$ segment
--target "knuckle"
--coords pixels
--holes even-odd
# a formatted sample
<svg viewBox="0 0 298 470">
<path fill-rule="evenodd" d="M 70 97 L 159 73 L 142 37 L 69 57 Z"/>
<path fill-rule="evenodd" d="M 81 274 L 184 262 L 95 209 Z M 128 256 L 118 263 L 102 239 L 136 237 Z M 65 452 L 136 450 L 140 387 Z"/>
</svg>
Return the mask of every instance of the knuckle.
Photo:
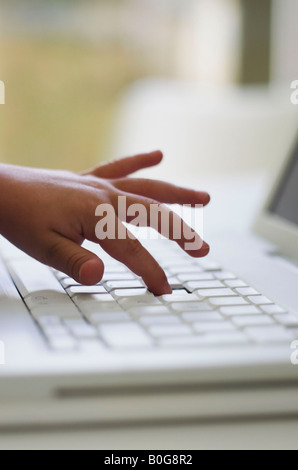
<svg viewBox="0 0 298 470">
<path fill-rule="evenodd" d="M 57 243 L 52 243 L 49 245 L 45 247 L 43 254 L 43 258 L 42 262 L 45 264 L 52 266 L 59 255 L 61 244 L 60 242 L 55 242 Z"/>
</svg>

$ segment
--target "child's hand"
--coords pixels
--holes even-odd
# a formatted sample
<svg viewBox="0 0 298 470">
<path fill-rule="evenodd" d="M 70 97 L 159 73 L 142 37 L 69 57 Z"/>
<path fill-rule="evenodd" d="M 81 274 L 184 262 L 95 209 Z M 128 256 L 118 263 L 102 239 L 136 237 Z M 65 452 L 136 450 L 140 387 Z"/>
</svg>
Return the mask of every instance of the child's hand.
<svg viewBox="0 0 298 470">
<path fill-rule="evenodd" d="M 80 175 L 69 172 L 33 169 L 3 165 L 0 166 L 0 186 L 1 190 L 0 211 L 0 233 L 18 247 L 41 262 L 65 273 L 82 284 L 91 285 L 98 283 L 102 278 L 104 271 L 103 262 L 94 254 L 82 248 L 81 244 L 86 239 L 99 243 L 106 252 L 129 267 L 133 272 L 142 277 L 149 289 L 157 296 L 171 292 L 165 273 L 155 260 L 141 244 L 138 240 L 130 238 L 126 230 L 127 239 L 99 241 L 96 237 L 95 230 L 98 219 L 95 215 L 96 208 L 101 204 L 112 204 L 117 214 L 118 196 L 127 196 L 127 206 L 135 203 L 144 204 L 148 210 L 150 204 L 168 203 L 173 204 L 208 204 L 210 198 L 207 193 L 184 189 L 162 182 L 140 179 L 129 179 L 127 176 L 141 169 L 157 165 L 163 159 L 160 151 L 148 154 L 140 155 L 109 163 Z M 200 249 L 190 252 L 191 256 L 200 257 L 207 255 L 210 247 L 201 241 L 198 235 L 194 233 Z M 163 205 L 162 210 L 170 214 L 171 225 L 179 218 Z M 189 240 L 182 237 L 178 242 L 182 248 Z M 170 238 L 172 238 L 172 227 L 170 227 Z M 161 227 L 154 227 L 161 231 Z"/>
</svg>

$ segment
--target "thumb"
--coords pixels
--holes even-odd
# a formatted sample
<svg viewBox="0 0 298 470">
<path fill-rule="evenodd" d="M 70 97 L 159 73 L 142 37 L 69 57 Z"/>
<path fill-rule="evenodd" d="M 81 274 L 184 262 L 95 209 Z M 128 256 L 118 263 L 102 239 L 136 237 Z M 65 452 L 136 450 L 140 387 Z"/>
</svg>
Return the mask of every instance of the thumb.
<svg viewBox="0 0 298 470">
<path fill-rule="evenodd" d="M 104 273 L 104 263 L 95 254 L 83 248 L 74 242 L 61 236 L 57 235 L 51 242 L 48 251 L 47 264 L 56 269 L 63 272 L 74 279 L 78 282 L 85 285 L 94 285 L 101 281 Z"/>
</svg>

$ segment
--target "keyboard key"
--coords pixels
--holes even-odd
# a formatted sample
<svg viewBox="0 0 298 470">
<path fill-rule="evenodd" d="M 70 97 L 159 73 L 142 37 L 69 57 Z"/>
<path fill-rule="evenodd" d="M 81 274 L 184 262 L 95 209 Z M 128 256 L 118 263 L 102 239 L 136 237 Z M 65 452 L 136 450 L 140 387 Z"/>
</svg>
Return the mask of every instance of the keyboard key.
<svg viewBox="0 0 298 470">
<path fill-rule="evenodd" d="M 40 316 L 38 319 L 38 323 L 39 323 L 41 327 L 56 326 L 62 325 L 61 324 L 61 320 L 58 316 L 52 315 L 47 315 L 43 316 Z"/>
<path fill-rule="evenodd" d="M 216 346 L 225 345 L 229 346 L 241 344 L 247 344 L 248 340 L 246 336 L 241 332 L 235 331 L 221 331 L 223 332 L 210 334 L 201 337 L 202 341 L 202 344 L 208 345 L 212 345 L 212 344 Z"/>
<path fill-rule="evenodd" d="M 52 271 L 55 276 L 60 282 L 64 279 L 69 278 L 69 276 L 64 273 L 61 272 L 53 269 Z"/>
<path fill-rule="evenodd" d="M 171 310 L 167 307 L 161 304 L 159 305 L 147 306 L 136 308 L 130 309 L 130 313 L 136 316 L 147 315 L 145 316 L 152 315 L 154 316 L 159 315 L 163 315 L 172 314 Z"/>
<path fill-rule="evenodd" d="M 219 309 L 220 313 L 226 316 L 254 315 L 258 315 L 262 312 L 256 306 L 248 305 L 246 306 L 235 306 L 223 307 Z"/>
<path fill-rule="evenodd" d="M 236 277 L 233 273 L 225 271 L 218 271 L 220 272 L 215 272 L 214 275 L 218 280 L 234 280 Z"/>
<path fill-rule="evenodd" d="M 87 317 L 90 323 L 96 326 L 102 323 L 106 323 L 115 322 L 119 323 L 122 322 L 131 321 L 131 317 L 128 313 L 123 311 L 121 312 L 112 312 L 112 311 L 108 313 L 93 313 L 89 315 Z"/>
<path fill-rule="evenodd" d="M 200 312 L 213 311 L 214 309 L 204 302 L 180 302 L 176 303 L 177 302 L 170 304 L 170 308 L 174 311 L 179 312 L 188 312 L 186 311 Z"/>
<path fill-rule="evenodd" d="M 113 323 L 101 325 L 99 329 L 100 334 L 105 342 L 112 348 L 123 348 L 128 349 L 143 348 L 147 348 L 152 346 L 153 342 L 149 335 L 145 331 L 141 326 L 136 323 L 132 322 L 130 323 Z"/>
<path fill-rule="evenodd" d="M 167 325 L 153 326 L 149 328 L 149 331 L 152 336 L 157 337 L 168 336 L 172 336 L 191 335 L 192 331 L 190 326 L 181 324 L 182 325 Z"/>
<path fill-rule="evenodd" d="M 139 280 L 135 279 L 136 280 L 132 280 L 124 281 L 123 280 L 117 281 L 109 281 L 104 284 L 106 288 L 109 292 L 118 289 L 136 289 L 140 288 L 144 289 L 144 283 Z"/>
<path fill-rule="evenodd" d="M 107 292 L 103 286 L 73 286 L 66 289 L 67 292 L 70 297 L 73 297 L 79 294 L 106 294 Z"/>
<path fill-rule="evenodd" d="M 186 336 L 170 337 L 159 339 L 159 343 L 161 347 L 165 347 L 174 348 L 181 347 L 185 348 L 190 347 L 190 348 L 195 347 L 219 347 L 226 346 L 245 345 L 249 342 L 246 337 L 242 332 L 227 332 L 225 333 L 215 333 L 202 336 Z"/>
<path fill-rule="evenodd" d="M 213 298 L 209 299 L 209 303 L 214 306 L 233 306 L 237 305 L 238 306 L 245 305 L 249 305 L 249 304 L 244 298 L 240 297 L 219 297 L 217 298 Z"/>
<path fill-rule="evenodd" d="M 244 287 L 246 288 L 237 288 L 236 291 L 239 295 L 244 296 L 252 296 L 259 295 L 259 291 L 258 293 L 255 289 L 248 287 Z"/>
<path fill-rule="evenodd" d="M 159 298 L 164 302 L 166 303 L 181 302 L 197 302 L 198 300 L 197 296 L 193 294 L 189 294 L 185 291 L 184 290 L 185 293 L 184 294 L 176 291 L 177 292 L 173 291 L 173 294 L 169 295 L 165 295 Z"/>
<path fill-rule="evenodd" d="M 27 306 L 34 316 L 37 316 L 41 314 L 51 314 L 59 312 L 59 316 L 74 315 L 77 313 L 77 309 L 71 300 L 66 294 L 57 294 L 53 293 L 46 291 L 48 292 L 40 292 L 39 294 L 31 295 L 26 297 L 25 302 Z"/>
<path fill-rule="evenodd" d="M 52 349 L 58 352 L 70 352 L 76 349 L 77 347 L 77 341 L 69 335 L 65 335 L 65 336 L 54 337 L 49 339 L 49 344 Z"/>
<path fill-rule="evenodd" d="M 181 324 L 181 321 L 179 317 L 174 315 L 152 315 L 148 316 L 140 316 L 139 321 L 142 325 L 146 326 L 150 325 L 171 324 Z"/>
<path fill-rule="evenodd" d="M 225 287 L 223 283 L 221 281 L 217 280 L 211 280 L 209 281 L 191 281 L 186 283 L 186 288 L 191 292 L 192 292 L 199 289 L 210 289 L 223 288 Z"/>
<path fill-rule="evenodd" d="M 103 282 L 114 281 L 127 281 L 132 280 L 132 281 L 136 279 L 136 277 L 134 274 L 130 273 L 123 272 L 121 273 L 105 273 L 103 277 L 102 284 Z"/>
<path fill-rule="evenodd" d="M 83 323 L 78 323 L 68 324 L 68 327 L 72 334 L 77 338 L 94 338 L 98 337 L 98 333 L 97 329 L 92 326 L 82 322 Z"/>
<path fill-rule="evenodd" d="M 298 316 L 296 316 L 292 314 L 282 314 L 280 315 L 275 315 L 274 318 L 277 322 L 287 327 L 298 327 Z"/>
<path fill-rule="evenodd" d="M 165 259 L 161 259 L 162 264 L 165 269 L 176 271 L 178 274 L 181 269 L 184 273 L 186 268 L 191 270 L 195 268 L 200 272 L 200 268 L 196 266 L 196 265 L 189 261 L 190 259 L 188 256 L 187 259 L 182 259 L 179 257 L 172 257 L 166 261 Z"/>
<path fill-rule="evenodd" d="M 228 331 L 235 331 L 235 328 L 236 329 L 234 325 L 222 319 L 222 321 L 216 322 L 197 322 L 192 325 L 196 332 L 200 333 L 200 334 L 217 332 Z"/>
<path fill-rule="evenodd" d="M 294 338 L 293 334 L 288 330 L 280 326 L 276 325 L 274 326 L 263 327 L 255 328 L 248 328 L 245 330 L 248 336 L 254 341 L 258 343 L 262 343 L 266 344 L 271 343 L 286 343 L 291 342 Z"/>
<path fill-rule="evenodd" d="M 244 315 L 246 316 L 233 316 L 231 319 L 234 324 L 238 327 L 243 328 L 251 326 L 265 326 L 274 324 L 274 320 L 270 317 L 265 315 L 256 315 L 248 316 Z"/>
<path fill-rule="evenodd" d="M 236 295 L 234 291 L 228 288 L 223 288 L 219 289 L 201 289 L 196 291 L 196 295 L 197 295 L 201 298 L 221 297 L 230 296 L 236 296 Z"/>
<path fill-rule="evenodd" d="M 147 297 L 154 296 L 145 288 L 139 289 L 135 289 L 131 288 L 133 289 L 120 289 L 114 290 L 111 294 L 116 300 L 131 297 L 149 296 Z"/>
<path fill-rule="evenodd" d="M 72 286 L 80 286 L 82 285 L 73 279 L 69 277 L 66 277 L 60 281 L 62 285 L 65 289 Z"/>
<path fill-rule="evenodd" d="M 202 346 L 202 337 L 194 335 L 185 335 L 183 336 L 165 337 L 159 338 L 158 342 L 161 347 L 170 348 L 175 348 L 179 347 L 184 348 L 190 348 Z"/>
<path fill-rule="evenodd" d="M 211 312 L 206 311 L 208 312 L 197 312 L 199 313 L 192 312 L 188 312 L 182 313 L 182 316 L 183 320 L 190 323 L 195 322 L 202 322 L 209 321 L 207 322 L 219 321 L 223 320 L 223 318 L 219 313 L 210 311 Z"/>
<path fill-rule="evenodd" d="M 168 282 L 172 288 L 173 289 L 182 289 L 183 287 L 183 286 L 180 281 L 179 281 L 177 277 L 169 277 L 168 280 Z"/>
<path fill-rule="evenodd" d="M 68 318 L 63 320 L 63 325 L 70 328 L 74 326 L 83 326 L 88 325 L 88 324 L 85 319 L 81 316 L 81 318 Z"/>
<path fill-rule="evenodd" d="M 76 306 L 71 302 L 65 293 L 65 298 L 70 302 L 64 303 L 64 302 L 56 304 L 52 304 L 50 303 L 45 305 L 41 304 L 41 305 L 31 302 L 29 297 L 26 300 L 27 305 L 30 308 L 32 316 L 38 321 L 41 317 L 52 316 L 56 316 L 62 319 L 65 318 L 81 318 L 81 315 Z"/>
<path fill-rule="evenodd" d="M 51 337 L 68 335 L 68 331 L 66 327 L 61 324 L 59 325 L 54 325 L 50 326 L 50 325 L 43 326 L 42 330 L 47 337 L 51 338 Z"/>
<path fill-rule="evenodd" d="M 113 263 L 105 264 L 105 267 L 104 276 L 106 276 L 110 274 L 117 274 L 117 275 L 129 272 L 127 267 L 117 262 Z"/>
<path fill-rule="evenodd" d="M 217 271 L 221 270 L 221 267 L 216 262 L 209 259 L 201 259 L 198 263 L 199 266 L 205 271 Z"/>
<path fill-rule="evenodd" d="M 115 302 L 116 301 L 105 303 L 107 302 L 101 302 L 93 301 L 91 300 L 90 302 L 86 301 L 81 303 L 79 308 L 85 316 L 89 317 L 89 315 L 99 313 L 123 312 L 122 308 Z"/>
<path fill-rule="evenodd" d="M 254 296 L 248 297 L 248 300 L 256 305 L 262 305 L 269 304 L 273 304 L 273 302 L 268 299 L 268 298 L 264 296 L 258 295 L 259 296 Z"/>
<path fill-rule="evenodd" d="M 26 260 L 19 260 L 11 261 L 8 265 L 9 271 L 22 297 L 25 298 L 31 294 L 50 293 L 65 294 L 64 289 L 56 278 L 52 270 L 37 261 L 31 260 L 28 261 Z"/>
<path fill-rule="evenodd" d="M 0 298 L 1 310 L 2 310 L 5 304 L 11 302 L 13 299 L 18 301 L 21 305 L 21 301 L 19 295 L 19 294 L 9 274 L 5 268 L 2 262 L 1 257 L 3 253 L 0 253 L 0 280 L 1 278 L 0 287 Z M 2 238 L 0 235 L 0 243 L 2 242 Z"/>
<path fill-rule="evenodd" d="M 190 281 L 202 281 L 206 280 L 206 281 L 215 279 L 212 273 L 206 272 L 202 273 L 194 274 L 196 273 L 186 274 L 180 274 L 177 276 L 178 278 L 182 283 Z"/>
<path fill-rule="evenodd" d="M 130 310 L 145 306 L 158 306 L 162 305 L 160 301 L 157 297 L 155 297 L 152 295 L 141 295 L 143 296 L 131 297 L 116 300 L 118 303 L 124 310 Z"/>
<path fill-rule="evenodd" d="M 182 257 L 176 253 L 172 252 L 171 254 L 166 248 L 167 253 L 161 252 L 156 252 L 149 247 L 147 248 L 150 249 L 150 250 L 152 254 L 161 265 L 165 268 L 171 267 L 177 265 L 182 267 L 186 264 L 190 265 L 189 264 L 189 257 L 184 257 L 184 253 L 182 251 L 181 253 Z"/>
<path fill-rule="evenodd" d="M 175 295 L 175 297 L 183 295 L 189 295 L 189 292 L 183 287 L 180 289 L 173 290 L 172 294 L 171 294 L 167 296 L 173 298 Z"/>
<path fill-rule="evenodd" d="M 73 302 L 77 305 L 83 310 L 88 304 L 93 303 L 98 304 L 98 307 L 102 302 L 102 304 L 111 303 L 115 303 L 114 299 L 110 294 L 106 293 L 107 294 L 89 294 L 87 295 L 83 294 L 79 294 L 72 297 Z"/>
<path fill-rule="evenodd" d="M 248 287 L 246 283 L 245 282 L 238 279 L 234 279 L 230 280 L 225 280 L 225 284 L 229 287 L 231 288 L 235 288 Z"/>
<path fill-rule="evenodd" d="M 286 313 L 286 310 L 278 306 L 273 304 L 274 305 L 261 305 L 261 307 L 262 311 L 268 314 L 277 314 Z"/>
<path fill-rule="evenodd" d="M 201 268 L 196 265 L 182 265 L 180 266 L 175 266 L 167 267 L 167 270 L 171 273 L 175 275 L 181 274 L 186 273 L 184 274 L 189 274 L 193 273 L 195 274 L 200 273 L 202 272 L 202 268 Z"/>
<path fill-rule="evenodd" d="M 103 350 L 106 350 L 106 346 L 97 338 L 80 338 L 79 347 L 80 352 L 92 354 L 93 355 L 97 353 L 102 353 Z"/>
</svg>

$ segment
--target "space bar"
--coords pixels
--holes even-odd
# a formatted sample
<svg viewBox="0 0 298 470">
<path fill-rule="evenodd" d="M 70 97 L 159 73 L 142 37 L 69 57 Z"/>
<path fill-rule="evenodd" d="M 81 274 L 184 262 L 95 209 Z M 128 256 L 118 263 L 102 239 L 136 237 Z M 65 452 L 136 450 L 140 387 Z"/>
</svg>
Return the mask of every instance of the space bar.
<svg viewBox="0 0 298 470">
<path fill-rule="evenodd" d="M 7 266 L 11 276 L 22 297 L 24 298 L 35 293 L 47 291 L 61 294 L 66 294 L 63 288 L 55 277 L 50 268 L 32 259 L 33 260 L 23 260 L 11 261 Z"/>
</svg>

